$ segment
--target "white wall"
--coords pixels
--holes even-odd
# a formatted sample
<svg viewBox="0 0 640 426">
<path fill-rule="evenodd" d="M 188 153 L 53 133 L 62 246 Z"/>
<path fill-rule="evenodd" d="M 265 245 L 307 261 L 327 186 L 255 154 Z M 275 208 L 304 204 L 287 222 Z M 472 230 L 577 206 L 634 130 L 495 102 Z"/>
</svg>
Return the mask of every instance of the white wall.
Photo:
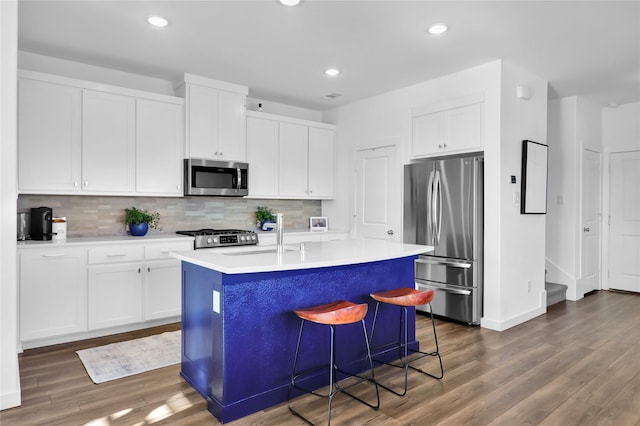
<svg viewBox="0 0 640 426">
<path fill-rule="evenodd" d="M 17 93 L 17 1 L 0 1 L 0 167 L 2 171 L 2 178 L 0 182 L 0 196 L 1 200 L 0 219 L 0 291 L 0 410 L 20 405 L 21 401 L 19 371 L 17 353 L 17 287 L 16 256 L 16 187 Z"/>
<path fill-rule="evenodd" d="M 507 62 L 503 62 L 501 84 L 501 106 L 499 154 L 499 176 L 493 178 L 490 184 L 500 188 L 500 214 L 498 228 L 494 238 L 499 239 L 500 263 L 498 284 L 490 287 L 491 291 L 499 291 L 501 301 L 499 309 L 490 310 L 491 316 L 485 318 L 483 324 L 492 328 L 502 330 L 521 323 L 546 312 L 546 293 L 544 287 L 545 231 L 545 215 L 520 215 L 520 203 L 514 200 L 514 192 L 520 192 L 520 186 L 509 183 L 509 176 L 514 174 L 521 179 L 522 140 L 530 140 L 546 144 L 547 116 L 547 82 L 534 75 Z M 520 84 L 530 88 L 530 99 L 519 99 L 516 95 L 516 89 Z M 497 296 L 495 293 L 485 293 L 485 297 Z"/>
<path fill-rule="evenodd" d="M 360 101 L 326 112 L 325 120 L 337 125 L 337 178 L 339 183 L 336 200 L 323 202 L 323 214 L 328 216 L 336 227 L 352 229 L 351 220 L 353 193 L 352 165 L 353 153 L 356 149 L 394 144 L 398 140 L 400 162 L 407 163 L 410 157 L 411 108 L 453 98 L 479 93 L 484 93 L 485 193 L 485 300 L 482 326 L 502 330 L 539 315 L 546 310 L 544 286 L 544 216 L 520 216 L 518 204 L 513 203 L 513 187 L 508 182 L 508 176 L 515 174 L 519 176 L 522 139 L 529 139 L 546 142 L 547 85 L 545 81 L 501 61 L 496 61 L 443 77 Z M 527 101 L 515 99 L 516 85 L 527 84 L 532 90 L 532 98 Z M 530 293 L 527 286 L 528 280 L 532 283 Z M 402 217 L 400 204 L 397 217 Z"/>
<path fill-rule="evenodd" d="M 605 108 L 603 111 L 603 143 L 604 154 L 603 159 L 603 223 L 607 223 L 607 219 L 610 213 L 609 198 L 610 173 L 609 169 L 610 155 L 615 152 L 634 151 L 640 150 L 640 103 L 630 103 L 614 108 Z M 603 288 L 609 288 L 607 272 L 609 268 L 609 261 L 608 257 L 609 249 L 609 231 L 608 226 L 603 226 L 602 241 L 603 241 L 602 250 L 602 270 Z"/>
<path fill-rule="evenodd" d="M 600 107 L 582 97 L 569 97 L 549 102 L 549 126 L 548 133 L 550 149 L 548 208 L 546 231 L 547 236 L 546 257 L 547 281 L 567 285 L 567 300 L 577 300 L 583 297 L 583 292 L 580 287 L 581 274 L 582 238 L 581 210 L 582 196 L 581 190 L 582 170 L 581 158 L 583 148 L 602 153 L 602 138 L 603 130 L 602 111 Z"/>
<path fill-rule="evenodd" d="M 575 300 L 576 279 L 575 274 L 576 268 L 575 257 L 576 227 L 574 223 L 577 216 L 578 184 L 576 180 L 578 166 L 575 154 L 577 97 L 571 97 L 549 101 L 548 126 L 549 160 L 548 211 L 546 223 L 546 257 L 547 281 L 568 286 L 567 297 L 571 300 Z"/>
</svg>

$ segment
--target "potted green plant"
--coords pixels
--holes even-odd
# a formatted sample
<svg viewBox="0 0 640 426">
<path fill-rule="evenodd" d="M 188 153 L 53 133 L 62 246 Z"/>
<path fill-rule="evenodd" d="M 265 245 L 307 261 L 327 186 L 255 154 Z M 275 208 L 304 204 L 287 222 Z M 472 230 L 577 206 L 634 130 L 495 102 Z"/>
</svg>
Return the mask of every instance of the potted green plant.
<svg viewBox="0 0 640 426">
<path fill-rule="evenodd" d="M 159 225 L 160 216 L 158 212 L 150 213 L 146 210 L 139 209 L 135 207 L 125 208 L 125 222 L 129 227 L 130 235 L 137 236 L 145 236 L 149 228 L 159 230 L 163 230 Z"/>
<path fill-rule="evenodd" d="M 264 229 L 264 223 L 276 223 L 276 218 L 271 208 L 266 207 L 262 207 L 258 206 L 255 213 L 256 219 L 256 223 L 259 229 L 264 230 L 272 230 L 273 228 Z"/>
</svg>

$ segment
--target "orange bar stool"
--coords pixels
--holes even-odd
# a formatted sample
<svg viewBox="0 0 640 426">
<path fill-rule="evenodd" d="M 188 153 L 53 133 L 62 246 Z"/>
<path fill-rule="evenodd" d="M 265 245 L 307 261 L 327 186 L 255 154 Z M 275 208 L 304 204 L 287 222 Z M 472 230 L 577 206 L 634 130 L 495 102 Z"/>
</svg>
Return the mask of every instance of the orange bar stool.
<svg viewBox="0 0 640 426">
<path fill-rule="evenodd" d="M 389 387 L 379 383 L 381 387 L 399 396 L 403 396 L 407 393 L 408 368 L 437 379 L 442 379 L 444 375 L 444 371 L 441 357 L 439 351 L 435 323 L 431 309 L 431 302 L 435 294 L 435 290 L 419 290 L 408 288 L 399 288 L 371 294 L 371 297 L 377 302 L 373 322 L 371 336 L 372 343 L 380 304 L 384 303 L 400 307 L 401 313 L 400 319 L 401 325 L 400 334 L 398 341 L 383 345 L 375 349 L 395 347 L 399 350 L 399 354 L 400 364 L 374 360 L 375 362 L 392 366 L 404 369 L 404 389 L 401 393 L 394 390 Z M 407 308 L 429 304 L 429 309 L 435 342 L 435 351 L 431 352 L 424 352 L 410 348 L 407 341 L 408 337 Z M 411 365 L 411 363 L 423 358 L 432 356 L 438 358 L 440 369 L 439 374 L 433 374 L 418 368 Z M 419 354 L 416 356 L 411 356 L 415 354 Z"/>
<path fill-rule="evenodd" d="M 288 407 L 291 412 L 309 424 L 314 424 L 292 408 L 291 403 L 292 392 L 294 388 L 328 400 L 327 425 L 330 425 L 331 417 L 331 406 L 333 398 L 337 393 L 341 392 L 376 410 L 379 408 L 379 394 L 377 384 L 374 377 L 373 366 L 368 338 L 364 320 L 368 307 L 367 303 L 357 304 L 342 300 L 325 304 L 293 311 L 301 320 L 300 328 L 292 370 L 288 396 Z M 364 339 L 371 376 L 370 377 L 349 373 L 339 369 L 336 363 L 336 348 L 335 327 L 338 325 L 351 324 L 359 321 L 362 323 Z M 328 325 L 330 330 L 330 358 L 328 366 L 323 366 L 300 372 L 296 371 L 299 357 L 300 347 L 304 327 L 306 320 L 319 324 Z M 329 389 L 327 394 L 303 388 L 296 381 L 303 376 L 325 368 L 329 368 Z M 364 381 L 370 381 L 375 384 L 376 394 L 376 403 L 372 404 L 346 391 L 348 389 Z M 357 378 L 354 382 L 342 388 L 336 380 L 338 373 Z"/>
</svg>

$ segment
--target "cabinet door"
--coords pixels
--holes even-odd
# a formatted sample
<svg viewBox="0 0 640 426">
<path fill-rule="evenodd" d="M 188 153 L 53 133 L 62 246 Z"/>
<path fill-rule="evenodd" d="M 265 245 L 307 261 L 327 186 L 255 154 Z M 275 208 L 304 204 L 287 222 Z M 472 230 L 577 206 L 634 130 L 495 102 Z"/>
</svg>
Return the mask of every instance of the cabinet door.
<svg viewBox="0 0 640 426">
<path fill-rule="evenodd" d="M 445 141 L 445 123 L 443 111 L 417 116 L 412 118 L 412 156 L 417 157 L 441 152 L 444 147 Z"/>
<path fill-rule="evenodd" d="M 178 196 L 182 194 L 182 186 L 183 130 L 183 109 L 181 105 L 156 101 L 137 99 L 136 104 L 136 189 L 138 193 L 160 194 Z"/>
<path fill-rule="evenodd" d="M 83 95 L 82 145 L 83 191 L 106 193 L 114 192 L 121 193 L 133 192 L 135 179 L 135 99 L 127 96 L 84 90 Z"/>
<path fill-rule="evenodd" d="M 446 151 L 460 151 L 478 149 L 482 148 L 483 135 L 482 128 L 482 103 L 473 104 L 445 111 L 445 127 L 446 131 L 445 138 L 446 145 L 445 147 Z"/>
<path fill-rule="evenodd" d="M 307 167 L 308 149 L 308 130 L 307 126 L 281 122 L 279 127 L 280 131 L 279 138 L 279 195 L 283 196 L 306 197 L 308 185 Z"/>
<path fill-rule="evenodd" d="M 334 196 L 334 182 L 335 178 L 334 157 L 334 130 L 316 128 L 310 127 L 308 132 L 308 195 L 312 198 L 325 198 Z"/>
<path fill-rule="evenodd" d="M 181 262 L 175 259 L 146 262 L 144 274 L 144 320 L 152 320 L 181 315 Z"/>
<path fill-rule="evenodd" d="M 246 152 L 246 95 L 223 91 L 219 91 L 218 96 L 218 142 L 217 157 L 222 160 L 245 162 L 247 157 Z"/>
<path fill-rule="evenodd" d="M 86 251 L 82 249 L 66 249 L 26 250 L 19 254 L 20 288 L 20 340 L 25 341 L 86 331 Z"/>
<path fill-rule="evenodd" d="M 24 192 L 43 191 L 57 191 L 72 192 L 80 190 L 81 168 L 81 89 L 44 82 L 29 80 L 19 80 L 18 87 L 19 94 L 18 107 L 18 180 L 19 190 Z"/>
<path fill-rule="evenodd" d="M 278 141 L 279 125 L 277 121 L 259 118 L 247 117 L 247 161 L 249 164 L 249 196 L 278 196 Z"/>
<path fill-rule="evenodd" d="M 88 321 L 89 329 L 92 330 L 134 323 L 142 321 L 142 263 L 123 263 L 92 266 L 88 267 Z"/>
<path fill-rule="evenodd" d="M 213 159 L 217 157 L 218 133 L 218 90 L 202 86 L 192 85 L 188 85 L 187 89 L 188 117 L 187 116 L 188 136 L 188 156 L 192 158 L 204 158 Z"/>
</svg>

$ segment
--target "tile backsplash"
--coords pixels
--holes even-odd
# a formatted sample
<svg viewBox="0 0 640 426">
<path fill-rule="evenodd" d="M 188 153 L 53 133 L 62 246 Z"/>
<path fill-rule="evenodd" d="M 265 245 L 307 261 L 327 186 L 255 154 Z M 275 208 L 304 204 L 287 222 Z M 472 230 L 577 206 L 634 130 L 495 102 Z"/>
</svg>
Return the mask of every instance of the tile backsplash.
<svg viewBox="0 0 640 426">
<path fill-rule="evenodd" d="M 304 230 L 309 228 L 309 216 L 321 216 L 321 202 L 316 200 L 271 200 L 219 197 L 182 197 L 178 198 L 150 197 L 120 197 L 37 195 L 19 195 L 18 200 L 18 211 L 27 210 L 32 207 L 52 207 L 54 217 L 67 217 L 67 233 L 69 237 L 84 237 L 126 235 L 127 231 L 124 222 L 124 208 L 134 207 L 160 213 L 160 225 L 163 233 L 172 233 L 178 230 L 188 230 L 205 228 L 226 229 L 256 229 L 255 210 L 257 206 L 265 206 L 270 208 L 276 213 L 283 213 L 285 230 Z"/>
</svg>

